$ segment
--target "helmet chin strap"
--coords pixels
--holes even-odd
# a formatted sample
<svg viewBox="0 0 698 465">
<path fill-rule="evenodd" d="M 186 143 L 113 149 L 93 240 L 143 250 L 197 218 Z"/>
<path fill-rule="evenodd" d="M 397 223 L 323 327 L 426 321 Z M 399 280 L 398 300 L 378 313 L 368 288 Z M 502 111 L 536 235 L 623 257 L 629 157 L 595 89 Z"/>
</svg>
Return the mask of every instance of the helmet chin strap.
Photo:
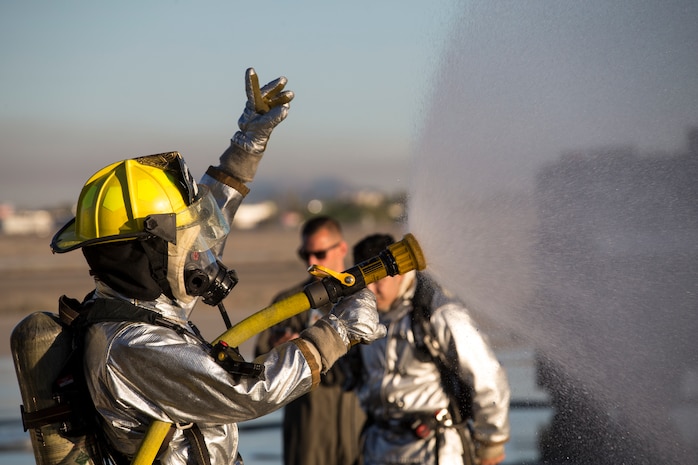
<svg viewBox="0 0 698 465">
<path fill-rule="evenodd" d="M 188 294 L 185 279 L 185 268 L 189 252 L 200 232 L 200 227 L 196 226 L 179 231 L 177 237 L 177 243 L 167 243 L 167 249 L 166 253 L 168 260 L 166 271 L 166 277 L 175 299 L 185 304 L 193 301 L 197 296 Z"/>
<path fill-rule="evenodd" d="M 150 263 L 150 269 L 152 278 L 157 282 L 165 295 L 171 299 L 176 300 L 172 288 L 168 279 L 168 242 L 158 237 L 154 237 L 147 240 L 143 241 L 142 245 Z"/>
</svg>

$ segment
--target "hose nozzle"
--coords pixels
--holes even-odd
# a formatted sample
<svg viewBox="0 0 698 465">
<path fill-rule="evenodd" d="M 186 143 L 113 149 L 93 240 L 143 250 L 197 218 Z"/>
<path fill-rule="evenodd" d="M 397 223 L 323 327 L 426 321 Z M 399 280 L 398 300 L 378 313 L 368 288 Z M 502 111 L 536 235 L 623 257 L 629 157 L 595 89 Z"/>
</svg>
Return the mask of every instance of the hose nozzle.
<svg viewBox="0 0 698 465">
<path fill-rule="evenodd" d="M 404 274 L 413 270 L 423 270 L 426 266 L 426 262 L 422 250 L 415 237 L 410 232 L 404 236 L 402 240 L 388 246 L 388 250 L 395 260 L 397 268 L 397 274 Z"/>
<path fill-rule="evenodd" d="M 376 256 L 364 261 L 347 271 L 350 273 L 356 268 L 362 277 L 356 281 L 363 281 L 363 286 L 370 284 L 387 276 L 393 276 L 399 274 L 404 274 L 413 270 L 421 270 L 426 267 L 426 263 L 421 248 L 413 235 L 408 233 L 403 239 L 390 245 Z"/>
<path fill-rule="evenodd" d="M 420 246 L 414 236 L 408 233 L 403 239 L 389 246 L 377 255 L 364 261 L 341 273 L 334 272 L 323 267 L 314 266 L 309 269 L 310 273 L 316 276 L 325 276 L 322 280 L 308 285 L 304 290 L 310 302 L 312 308 L 319 308 L 329 302 L 336 303 L 341 297 L 355 293 L 372 283 L 388 276 L 393 276 L 406 273 L 413 270 L 422 270 L 427 266 Z"/>
</svg>

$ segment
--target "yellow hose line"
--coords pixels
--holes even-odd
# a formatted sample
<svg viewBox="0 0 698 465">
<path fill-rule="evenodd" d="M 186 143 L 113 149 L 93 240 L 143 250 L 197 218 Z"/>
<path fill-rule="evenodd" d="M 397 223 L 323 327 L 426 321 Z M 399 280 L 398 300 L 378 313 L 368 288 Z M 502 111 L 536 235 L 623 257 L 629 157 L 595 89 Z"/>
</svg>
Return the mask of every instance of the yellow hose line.
<svg viewBox="0 0 698 465">
<path fill-rule="evenodd" d="M 233 347 L 238 347 L 241 343 L 258 334 L 266 329 L 303 311 L 310 309 L 310 302 L 304 292 L 298 293 L 260 310 L 252 315 L 241 321 L 217 338 L 212 344 L 222 341 Z"/>
<path fill-rule="evenodd" d="M 307 296 L 301 292 L 258 311 L 235 325 L 229 329 L 215 340 L 214 344 L 220 341 L 227 343 L 230 347 L 236 347 L 251 337 L 278 323 L 306 310 L 310 309 L 310 303 Z M 132 461 L 132 465 L 152 465 L 172 424 L 156 420 L 149 429 L 137 454 Z"/>
<path fill-rule="evenodd" d="M 158 420 L 152 422 L 142 443 L 137 454 L 131 464 L 148 465 L 152 465 L 154 462 L 158 452 L 164 441 L 172 425 L 171 423 L 159 421 Z"/>
</svg>

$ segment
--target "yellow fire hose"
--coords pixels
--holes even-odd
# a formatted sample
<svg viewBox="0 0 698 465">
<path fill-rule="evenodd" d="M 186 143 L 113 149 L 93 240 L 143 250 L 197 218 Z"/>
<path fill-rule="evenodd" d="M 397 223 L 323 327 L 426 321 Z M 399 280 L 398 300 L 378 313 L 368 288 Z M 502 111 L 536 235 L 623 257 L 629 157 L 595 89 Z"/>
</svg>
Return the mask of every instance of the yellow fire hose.
<svg viewBox="0 0 698 465">
<path fill-rule="evenodd" d="M 341 273 L 318 266 L 313 266 L 309 269 L 310 273 L 322 279 L 308 285 L 300 292 L 261 310 L 241 321 L 217 338 L 214 343 L 223 342 L 232 347 L 236 347 L 251 337 L 276 324 L 311 308 L 318 308 L 329 302 L 336 302 L 342 297 L 350 295 L 387 276 L 406 273 L 413 270 L 422 270 L 427 266 L 421 248 L 412 234 L 406 234 L 401 241 L 394 243 L 377 255 Z M 156 420 L 151 425 L 131 465 L 152 465 L 172 424 Z"/>
</svg>

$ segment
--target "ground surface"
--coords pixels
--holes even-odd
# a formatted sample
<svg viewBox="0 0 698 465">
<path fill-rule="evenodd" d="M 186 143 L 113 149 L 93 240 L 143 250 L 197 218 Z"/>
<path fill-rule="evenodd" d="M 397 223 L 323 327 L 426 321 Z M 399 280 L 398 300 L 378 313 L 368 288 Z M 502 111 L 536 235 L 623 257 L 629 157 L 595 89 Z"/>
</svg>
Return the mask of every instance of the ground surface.
<svg viewBox="0 0 698 465">
<path fill-rule="evenodd" d="M 0 236 L 0 341 L 0 356 L 10 356 L 10 335 L 15 325 L 28 314 L 37 311 L 57 312 L 57 299 L 64 294 L 79 299 L 92 289 L 93 282 L 81 252 L 77 251 L 61 254 L 52 254 L 49 247 L 50 237 Z M 226 247 L 223 263 L 237 271 L 240 282 L 224 302 L 233 324 L 267 306 L 277 292 L 305 279 L 305 268 L 296 255 L 299 240 L 297 230 L 269 227 L 251 231 L 233 231 Z M 226 331 L 218 309 L 199 304 L 190 318 L 210 341 Z M 374 232 L 392 232 L 398 240 L 404 233 L 396 226 L 366 228 L 351 226 L 345 228 L 346 239 L 350 246 L 365 235 Z M 252 341 L 240 345 L 243 355 L 249 355 Z"/>
</svg>

